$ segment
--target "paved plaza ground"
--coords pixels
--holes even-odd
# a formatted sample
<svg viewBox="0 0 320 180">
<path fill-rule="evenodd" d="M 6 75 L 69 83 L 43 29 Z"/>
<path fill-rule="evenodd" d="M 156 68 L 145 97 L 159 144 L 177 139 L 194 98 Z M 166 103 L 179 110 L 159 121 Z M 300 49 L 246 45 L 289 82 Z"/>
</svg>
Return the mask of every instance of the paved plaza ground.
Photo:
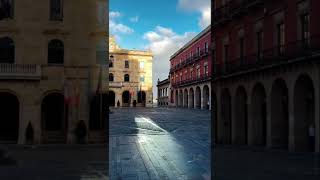
<svg viewBox="0 0 320 180">
<path fill-rule="evenodd" d="M 203 110 L 173 109 L 162 108 L 146 109 L 139 108 L 133 109 L 124 108 L 120 109 L 112 109 L 112 113 L 110 116 L 110 144 L 109 148 L 110 158 L 110 178 L 113 180 L 143 180 L 156 179 L 163 180 L 170 179 L 174 180 L 185 179 L 199 180 L 206 179 L 210 179 L 210 125 L 210 112 Z"/>
</svg>

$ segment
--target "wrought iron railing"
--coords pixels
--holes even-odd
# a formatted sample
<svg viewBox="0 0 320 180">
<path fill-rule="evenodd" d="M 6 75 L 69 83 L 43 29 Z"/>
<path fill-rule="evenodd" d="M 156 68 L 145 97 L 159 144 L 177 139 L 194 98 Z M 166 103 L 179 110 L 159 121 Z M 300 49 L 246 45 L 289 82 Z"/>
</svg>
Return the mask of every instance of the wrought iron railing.
<svg viewBox="0 0 320 180">
<path fill-rule="evenodd" d="M 206 81 L 211 79 L 211 76 L 208 74 L 204 74 L 202 75 L 198 76 L 200 77 L 188 78 L 186 79 L 181 81 L 175 82 L 172 83 L 172 86 L 176 88 L 177 87 L 179 87 L 193 84 Z"/>
<path fill-rule="evenodd" d="M 320 54 L 320 37 L 314 37 L 309 39 L 293 42 L 280 46 L 276 46 L 272 48 L 264 50 L 260 53 L 256 53 L 248 55 L 242 58 L 236 58 L 226 62 L 226 63 L 214 63 L 213 73 L 214 77 L 218 77 L 222 75 L 226 75 L 239 72 L 272 65 L 276 65 L 280 64 L 287 63 L 299 60 L 309 60 L 311 56 L 316 54 Z"/>
</svg>

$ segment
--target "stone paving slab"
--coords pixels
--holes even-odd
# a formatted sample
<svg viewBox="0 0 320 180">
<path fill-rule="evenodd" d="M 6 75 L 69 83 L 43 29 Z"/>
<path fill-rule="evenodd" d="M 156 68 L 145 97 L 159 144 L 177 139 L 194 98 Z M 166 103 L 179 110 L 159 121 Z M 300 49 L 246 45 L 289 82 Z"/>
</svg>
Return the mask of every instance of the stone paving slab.
<svg viewBox="0 0 320 180">
<path fill-rule="evenodd" d="M 178 109 L 167 109 L 163 108 L 145 109 L 137 108 L 135 109 L 123 108 L 121 109 L 112 109 L 113 113 L 110 116 L 110 144 L 109 148 L 110 158 L 110 179 L 137 179 L 150 180 L 148 179 L 163 180 L 169 179 L 176 180 L 193 180 L 210 179 L 210 154 L 209 150 L 210 140 L 209 130 L 210 124 L 210 111 Z"/>
</svg>

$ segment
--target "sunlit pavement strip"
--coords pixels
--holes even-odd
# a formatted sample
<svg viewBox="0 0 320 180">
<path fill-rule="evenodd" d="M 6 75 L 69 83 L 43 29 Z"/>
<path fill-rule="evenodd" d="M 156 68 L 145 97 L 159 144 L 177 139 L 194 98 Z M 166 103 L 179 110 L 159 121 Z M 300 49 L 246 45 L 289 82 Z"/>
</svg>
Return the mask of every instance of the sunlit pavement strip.
<svg viewBox="0 0 320 180">
<path fill-rule="evenodd" d="M 155 179 L 159 179 L 163 180 L 168 179 L 200 179 L 210 179 L 210 155 L 209 150 L 210 144 L 209 133 L 210 111 L 178 109 L 146 109 L 138 108 L 136 109 L 112 109 L 113 113 L 110 116 L 110 171 L 110 179 L 115 180 L 121 179 L 126 180 Z"/>
</svg>

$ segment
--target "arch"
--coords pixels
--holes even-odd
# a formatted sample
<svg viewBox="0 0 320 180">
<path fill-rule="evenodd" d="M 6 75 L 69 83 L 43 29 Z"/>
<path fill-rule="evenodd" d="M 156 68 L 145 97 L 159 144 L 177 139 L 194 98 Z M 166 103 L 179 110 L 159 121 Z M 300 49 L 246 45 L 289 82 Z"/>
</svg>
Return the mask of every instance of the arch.
<svg viewBox="0 0 320 180">
<path fill-rule="evenodd" d="M 193 88 L 190 88 L 189 93 L 189 101 L 190 105 L 189 106 L 190 108 L 194 108 L 195 107 L 194 104 L 194 92 Z"/>
<path fill-rule="evenodd" d="M 288 89 L 286 83 L 283 79 L 276 79 L 273 83 L 271 93 L 271 145 L 274 147 L 288 148 L 289 128 L 288 106 Z"/>
<path fill-rule="evenodd" d="M 17 96 L 12 93 L 6 92 L 0 92 L 0 115 L 1 119 L 0 130 L 0 139 L 1 143 L 17 143 L 18 141 L 19 129 L 20 107 L 20 103 Z"/>
<path fill-rule="evenodd" d="M 173 103 L 174 103 L 174 92 L 175 91 L 171 90 L 171 92 L 170 96 L 171 94 L 170 98 L 170 102 Z"/>
<path fill-rule="evenodd" d="M 7 37 L 2 37 L 4 38 L 0 38 L 0 64 L 3 63 L 7 63 L 11 64 L 15 62 L 15 46 L 14 42 L 11 38 Z"/>
<path fill-rule="evenodd" d="M 196 87 L 195 98 L 195 106 L 197 109 L 201 109 L 201 90 L 199 86 Z"/>
<path fill-rule="evenodd" d="M 178 93 L 179 95 L 178 90 L 176 90 L 175 97 L 175 106 L 178 107 Z"/>
<path fill-rule="evenodd" d="M 184 91 L 184 107 L 186 107 L 187 109 L 188 105 L 188 91 L 186 88 Z"/>
<path fill-rule="evenodd" d="M 146 92 L 144 91 L 139 91 L 137 94 L 137 96 L 138 104 L 143 107 L 147 106 L 146 105 Z"/>
<path fill-rule="evenodd" d="M 233 142 L 236 144 L 245 144 L 247 143 L 248 131 L 248 111 L 247 98 L 247 94 L 245 89 L 243 86 L 239 86 L 236 91 L 234 102 L 235 107 L 234 111 L 235 115 L 233 121 L 233 129 L 234 127 L 233 134 Z"/>
<path fill-rule="evenodd" d="M 209 89 L 208 85 L 205 85 L 203 88 L 203 94 L 202 92 L 203 96 L 203 108 L 208 110 L 210 107 L 210 96 Z"/>
<path fill-rule="evenodd" d="M 129 74 L 125 74 L 124 77 L 124 82 L 129 82 L 130 81 L 130 77 Z"/>
<path fill-rule="evenodd" d="M 252 119 L 250 130 L 252 133 L 251 138 L 252 136 L 252 144 L 257 145 L 265 145 L 266 143 L 267 124 L 266 119 L 267 114 L 266 99 L 266 94 L 264 86 L 260 83 L 257 83 L 254 87 L 252 93 L 251 105 L 252 107 L 251 111 Z"/>
<path fill-rule="evenodd" d="M 109 81 L 112 82 L 114 81 L 114 77 L 113 73 L 109 73 Z"/>
<path fill-rule="evenodd" d="M 89 128 L 90 130 L 97 131 L 103 130 L 105 128 L 105 124 L 108 125 L 108 123 L 105 123 L 105 122 L 107 118 L 109 109 L 108 108 L 108 94 L 104 93 L 100 93 L 102 94 L 98 94 L 93 97 L 90 104 L 90 111 Z"/>
<path fill-rule="evenodd" d="M 315 90 L 314 89 L 314 85 L 312 79 L 307 74 L 301 74 L 297 79 L 295 83 L 294 90 L 294 143 L 296 151 L 315 151 L 315 140 L 309 139 L 309 130 L 310 126 L 315 127 L 315 105 L 314 94 Z"/>
<path fill-rule="evenodd" d="M 114 91 L 109 91 L 109 100 L 108 98 L 109 105 L 110 107 L 114 107 L 115 105 L 115 96 L 116 98 L 115 93 Z"/>
<path fill-rule="evenodd" d="M 222 93 L 221 94 L 221 120 L 218 119 L 218 140 L 224 144 L 230 144 L 231 142 L 231 119 L 231 98 L 230 93 L 228 89 L 223 89 Z"/>
<path fill-rule="evenodd" d="M 179 107 L 183 107 L 183 92 L 180 88 L 179 93 L 179 98 L 178 103 L 179 101 L 178 105 L 179 103 Z"/>
<path fill-rule="evenodd" d="M 51 93 L 46 94 L 42 101 L 41 108 L 41 120 L 43 136 L 43 141 L 46 143 L 54 143 L 58 142 L 61 143 L 65 143 L 66 137 L 65 129 L 67 128 L 68 114 L 68 110 L 69 109 L 65 108 L 64 97 L 62 93 L 55 92 L 51 92 Z"/>
<path fill-rule="evenodd" d="M 125 107 L 129 107 L 130 105 L 131 98 L 130 93 L 129 91 L 124 91 L 122 94 L 122 106 Z"/>
<path fill-rule="evenodd" d="M 52 39 L 48 44 L 48 64 L 63 64 L 64 62 L 64 45 L 62 41 L 57 39 Z"/>
</svg>

